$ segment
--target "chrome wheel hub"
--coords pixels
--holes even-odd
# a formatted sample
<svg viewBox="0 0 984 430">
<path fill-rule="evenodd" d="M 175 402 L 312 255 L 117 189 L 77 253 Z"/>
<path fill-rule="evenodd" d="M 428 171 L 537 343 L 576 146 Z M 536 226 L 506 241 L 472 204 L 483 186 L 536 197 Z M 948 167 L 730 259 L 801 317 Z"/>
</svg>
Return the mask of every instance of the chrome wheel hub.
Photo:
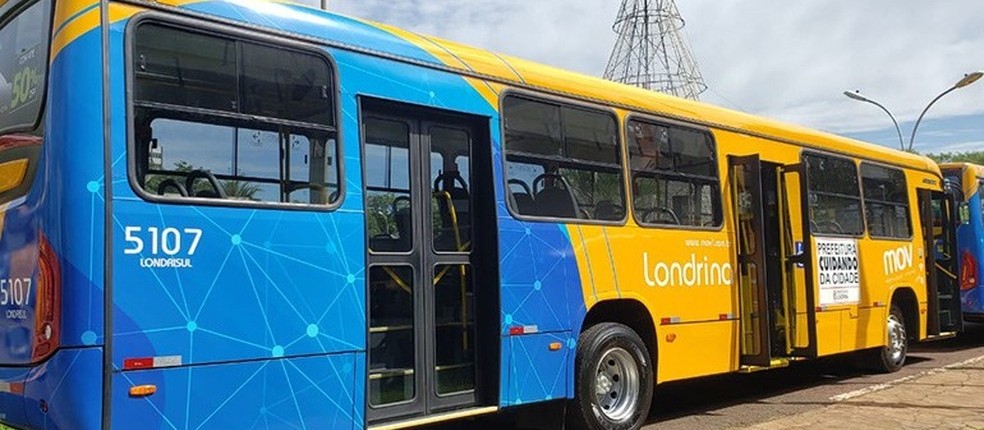
<svg viewBox="0 0 984 430">
<path fill-rule="evenodd" d="M 630 417 L 635 411 L 640 391 L 640 381 L 639 370 L 635 361 L 629 352 L 624 349 L 615 347 L 606 351 L 599 362 L 596 370 L 595 391 L 595 400 L 596 406 L 604 416 L 614 421 L 621 421 Z"/>
<path fill-rule="evenodd" d="M 904 360 L 907 346 L 906 332 L 903 324 L 896 315 L 889 315 L 887 327 L 888 331 L 888 347 L 889 358 L 893 363 L 898 364 Z"/>
</svg>

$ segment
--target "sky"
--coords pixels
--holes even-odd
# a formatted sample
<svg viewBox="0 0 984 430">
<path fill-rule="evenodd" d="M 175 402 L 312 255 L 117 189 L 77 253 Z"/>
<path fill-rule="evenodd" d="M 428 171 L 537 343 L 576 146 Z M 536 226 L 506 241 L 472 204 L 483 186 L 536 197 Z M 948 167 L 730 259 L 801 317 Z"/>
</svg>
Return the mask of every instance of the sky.
<svg viewBox="0 0 984 430">
<path fill-rule="evenodd" d="M 971 71 L 984 70 L 984 0 L 918 1 L 914 0 L 677 0 L 677 5 L 686 22 L 685 33 L 709 90 L 701 96 L 703 101 L 897 148 L 900 139 L 888 115 L 875 106 L 845 98 L 843 90 L 857 90 L 887 107 L 898 118 L 906 143 L 917 116 L 930 101 Z M 329 0 L 330 11 L 377 21 L 595 76 L 602 76 L 616 38 L 611 26 L 618 12 L 619 0 Z M 952 92 L 933 106 L 919 127 L 914 149 L 924 152 L 984 150 L 984 79 L 975 84 Z"/>
</svg>

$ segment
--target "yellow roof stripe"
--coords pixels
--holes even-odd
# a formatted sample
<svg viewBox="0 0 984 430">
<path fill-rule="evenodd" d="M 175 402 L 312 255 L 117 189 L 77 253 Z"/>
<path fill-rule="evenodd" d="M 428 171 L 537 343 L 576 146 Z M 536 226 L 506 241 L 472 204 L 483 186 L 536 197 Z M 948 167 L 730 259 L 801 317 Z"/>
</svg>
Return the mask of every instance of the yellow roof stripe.
<svg viewBox="0 0 984 430">
<path fill-rule="evenodd" d="M 51 59 L 53 61 L 65 46 L 89 31 L 98 27 L 100 20 L 100 9 L 96 7 L 68 22 L 61 29 L 54 37 L 51 48 Z"/>
<path fill-rule="evenodd" d="M 98 6 L 98 0 L 61 0 L 56 2 L 56 9 L 54 13 L 53 31 L 57 32 L 71 19 L 87 8 Z"/>
</svg>

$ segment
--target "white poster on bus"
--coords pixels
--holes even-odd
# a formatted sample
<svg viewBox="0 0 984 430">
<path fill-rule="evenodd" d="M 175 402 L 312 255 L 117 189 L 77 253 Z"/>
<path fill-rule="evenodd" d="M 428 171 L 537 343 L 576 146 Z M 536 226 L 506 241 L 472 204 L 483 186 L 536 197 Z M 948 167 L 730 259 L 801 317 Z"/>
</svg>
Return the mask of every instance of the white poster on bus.
<svg viewBox="0 0 984 430">
<path fill-rule="evenodd" d="M 856 239 L 830 238 L 815 237 L 816 247 L 816 268 L 819 290 L 819 306 L 851 304 L 859 303 L 860 298 L 860 281 L 858 244 Z"/>
</svg>

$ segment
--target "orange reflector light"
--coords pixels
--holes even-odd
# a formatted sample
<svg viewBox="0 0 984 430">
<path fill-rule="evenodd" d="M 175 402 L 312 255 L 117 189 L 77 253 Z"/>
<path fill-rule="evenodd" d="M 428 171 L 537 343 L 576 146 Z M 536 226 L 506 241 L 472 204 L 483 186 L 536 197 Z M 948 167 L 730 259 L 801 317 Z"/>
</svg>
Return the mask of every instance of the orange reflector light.
<svg viewBox="0 0 984 430">
<path fill-rule="evenodd" d="M 156 385 L 149 384 L 147 385 L 142 385 L 131 387 L 128 394 L 132 397 L 144 397 L 152 395 L 156 393 L 157 389 Z"/>
<path fill-rule="evenodd" d="M 669 333 L 671 334 L 667 334 L 665 338 L 668 343 L 672 343 L 676 340 L 677 336 L 675 333 Z"/>
<path fill-rule="evenodd" d="M 562 347 L 562 343 L 558 342 L 551 342 L 548 347 L 550 351 L 557 351 L 561 349 Z"/>
<path fill-rule="evenodd" d="M 0 164 L 0 192 L 6 192 L 19 186 L 24 180 L 29 161 L 28 159 L 18 159 Z"/>
</svg>

